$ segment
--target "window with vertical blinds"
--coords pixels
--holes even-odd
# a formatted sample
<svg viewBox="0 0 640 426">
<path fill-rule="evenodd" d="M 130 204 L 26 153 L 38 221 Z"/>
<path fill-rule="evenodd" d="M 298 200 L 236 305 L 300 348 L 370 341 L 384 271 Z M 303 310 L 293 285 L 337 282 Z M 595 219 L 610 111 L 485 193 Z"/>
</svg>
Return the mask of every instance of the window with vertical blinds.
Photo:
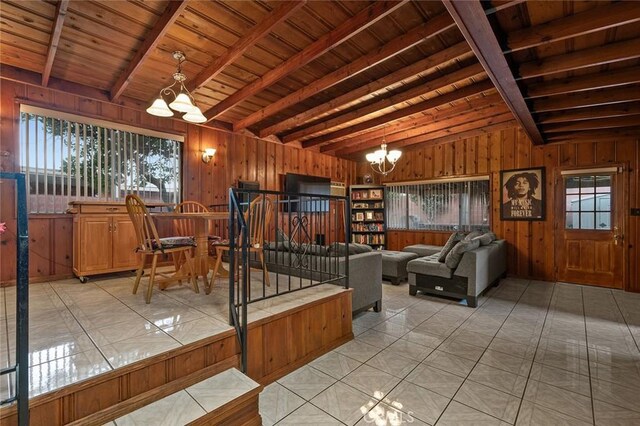
<svg viewBox="0 0 640 426">
<path fill-rule="evenodd" d="M 169 135 L 106 122 L 94 121 L 81 117 L 32 107 L 22 106 L 20 117 L 20 170 L 25 174 L 29 193 L 28 206 L 30 213 L 65 213 L 70 201 L 123 201 L 127 193 L 136 193 L 148 202 L 164 202 L 179 203 L 180 197 L 181 136 Z"/>
<path fill-rule="evenodd" d="M 455 180 L 399 183 L 387 185 L 387 197 L 386 201 L 388 229 L 405 230 L 426 230 L 443 231 L 458 230 L 462 231 L 477 230 L 489 230 L 490 224 L 489 216 L 490 208 L 490 188 L 488 176 L 471 180 Z"/>
</svg>

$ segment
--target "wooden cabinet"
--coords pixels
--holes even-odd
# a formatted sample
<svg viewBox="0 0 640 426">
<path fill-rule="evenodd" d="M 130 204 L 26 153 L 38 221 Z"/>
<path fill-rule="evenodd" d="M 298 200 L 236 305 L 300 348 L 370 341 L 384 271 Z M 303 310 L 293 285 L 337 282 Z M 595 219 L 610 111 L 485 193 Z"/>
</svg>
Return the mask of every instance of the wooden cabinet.
<svg viewBox="0 0 640 426">
<path fill-rule="evenodd" d="M 351 214 L 351 243 L 367 244 L 378 250 L 384 250 L 386 246 L 385 194 L 385 186 L 358 185 L 351 185 L 350 190 Z"/>
<path fill-rule="evenodd" d="M 105 273 L 136 269 L 140 258 L 135 252 L 137 241 L 133 224 L 129 218 L 124 203 L 72 202 L 69 212 L 74 215 L 73 224 L 73 271 L 83 283 L 87 276 Z"/>
</svg>

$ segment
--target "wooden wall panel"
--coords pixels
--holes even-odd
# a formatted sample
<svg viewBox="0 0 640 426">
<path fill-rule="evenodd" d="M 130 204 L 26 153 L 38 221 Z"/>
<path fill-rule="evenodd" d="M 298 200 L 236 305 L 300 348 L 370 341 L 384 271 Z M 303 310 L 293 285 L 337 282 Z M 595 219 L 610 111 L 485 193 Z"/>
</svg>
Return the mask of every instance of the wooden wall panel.
<svg viewBox="0 0 640 426">
<path fill-rule="evenodd" d="M 626 164 L 625 175 L 629 205 L 625 207 L 625 235 L 628 253 L 627 290 L 640 292 L 640 216 L 630 216 L 629 207 L 640 208 L 640 187 L 639 181 L 640 155 L 640 139 L 613 141 L 578 142 L 537 146 L 533 146 L 521 129 L 514 127 L 434 146 L 426 145 L 405 150 L 397 166 L 400 170 L 404 170 L 418 158 L 424 158 L 425 164 L 422 174 L 414 173 L 392 173 L 382 180 L 377 176 L 378 181 L 386 182 L 411 180 L 408 176 L 416 180 L 432 179 L 438 177 L 489 174 L 492 188 L 491 228 L 499 237 L 508 240 L 508 273 L 514 276 L 548 280 L 555 280 L 555 254 L 554 245 L 557 204 L 553 193 L 558 183 L 554 180 L 560 167 L 581 167 L 602 165 L 613 162 Z M 500 221 L 500 170 L 531 167 L 544 166 L 546 170 L 546 221 L 527 221 Z M 407 245 L 420 243 L 443 245 L 449 233 L 421 231 L 388 231 L 388 249 L 397 250 Z M 367 163 L 360 163 L 357 168 L 359 176 L 370 171 Z"/>
<path fill-rule="evenodd" d="M 183 199 L 199 201 L 206 205 L 228 204 L 228 188 L 240 180 L 258 181 L 263 189 L 282 190 L 282 175 L 289 172 L 326 176 L 349 185 L 355 181 L 356 163 L 318 153 L 247 136 L 189 124 L 179 120 L 160 119 L 138 111 L 118 105 L 84 98 L 55 90 L 0 79 L 0 171 L 19 171 L 19 102 L 70 113 L 171 133 L 184 134 L 182 182 Z M 33 281 L 70 276 L 72 261 L 72 241 L 68 231 L 71 226 L 71 219 L 63 215 L 54 216 L 30 215 L 30 273 Z M 15 239 L 9 231 L 0 238 L 0 283 L 12 282 L 15 278 Z M 0 188 L 0 222 L 7 222 L 10 229 L 15 229 L 14 193 L 9 185 L 3 184 Z M 206 148 L 216 148 L 216 154 L 210 163 L 206 164 L 201 161 L 201 153 Z"/>
</svg>

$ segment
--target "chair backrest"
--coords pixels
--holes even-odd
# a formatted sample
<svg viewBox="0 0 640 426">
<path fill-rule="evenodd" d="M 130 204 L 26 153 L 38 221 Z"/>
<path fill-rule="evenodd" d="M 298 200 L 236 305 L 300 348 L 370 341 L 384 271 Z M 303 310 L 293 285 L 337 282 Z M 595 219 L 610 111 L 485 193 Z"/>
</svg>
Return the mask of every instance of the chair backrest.
<svg viewBox="0 0 640 426">
<path fill-rule="evenodd" d="M 269 230 L 270 223 L 273 216 L 273 203 L 271 198 L 259 194 L 251 203 L 248 210 L 245 214 L 245 219 L 249 228 L 249 243 L 251 247 L 262 247 L 266 234 Z"/>
<path fill-rule="evenodd" d="M 128 213 L 133 223 L 138 243 L 139 250 L 144 251 L 154 251 L 154 249 L 161 249 L 161 245 L 155 225 L 144 203 L 140 197 L 134 194 L 130 194 L 126 196 L 125 202 Z"/>
<path fill-rule="evenodd" d="M 195 228 L 193 220 L 187 219 L 174 219 L 174 225 L 175 229 L 178 236 L 189 236 L 193 237 L 195 234 Z M 204 205 L 198 202 L 194 201 L 184 201 L 176 206 L 175 209 L 176 212 L 187 213 L 194 213 L 209 212 L 209 209 Z"/>
</svg>

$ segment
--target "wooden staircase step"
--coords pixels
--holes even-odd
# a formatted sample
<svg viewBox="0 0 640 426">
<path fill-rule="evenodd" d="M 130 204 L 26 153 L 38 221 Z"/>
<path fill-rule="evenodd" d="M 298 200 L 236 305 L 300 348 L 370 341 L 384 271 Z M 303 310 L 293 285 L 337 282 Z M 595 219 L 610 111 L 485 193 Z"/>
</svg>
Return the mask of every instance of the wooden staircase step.
<svg viewBox="0 0 640 426">
<path fill-rule="evenodd" d="M 178 426 L 183 425 L 262 425 L 258 400 L 262 386 L 243 374 L 235 368 L 231 368 L 212 377 L 208 378 L 140 408 L 115 420 L 115 425 L 145 424 Z"/>
</svg>

